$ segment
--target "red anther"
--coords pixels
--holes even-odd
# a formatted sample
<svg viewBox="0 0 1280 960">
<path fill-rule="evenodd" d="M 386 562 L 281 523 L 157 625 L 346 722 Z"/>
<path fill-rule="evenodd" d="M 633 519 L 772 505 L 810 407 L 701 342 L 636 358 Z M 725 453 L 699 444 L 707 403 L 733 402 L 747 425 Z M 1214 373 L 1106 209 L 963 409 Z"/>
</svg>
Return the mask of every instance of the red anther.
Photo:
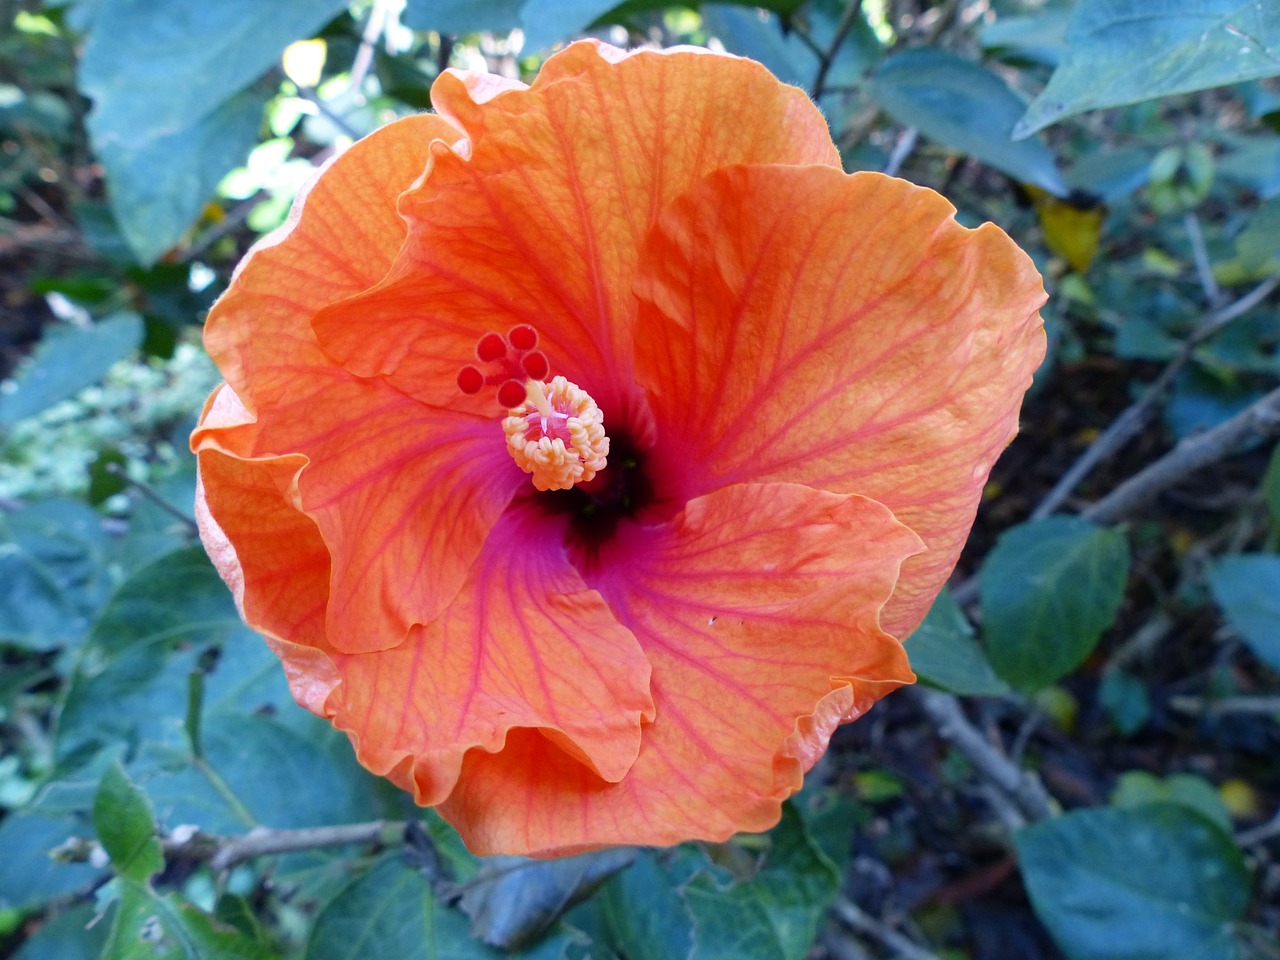
<svg viewBox="0 0 1280 960">
<path fill-rule="evenodd" d="M 540 351 L 533 351 L 522 358 L 521 363 L 524 371 L 530 379 L 541 381 L 546 378 L 549 371 L 549 362 L 545 354 Z"/>
<path fill-rule="evenodd" d="M 508 334 L 508 339 L 513 347 L 518 350 L 525 351 L 533 350 L 537 344 L 538 338 L 537 332 L 531 325 L 521 324 L 511 328 Z"/>
<path fill-rule="evenodd" d="M 482 362 L 487 363 L 499 360 L 507 354 L 507 344 L 501 335 L 495 332 L 490 332 L 481 337 L 476 346 L 476 356 Z"/>
<path fill-rule="evenodd" d="M 526 400 L 526 391 L 524 385 L 518 380 L 512 379 L 504 382 L 499 388 L 497 398 L 500 405 L 509 409 L 517 407 Z"/>
<path fill-rule="evenodd" d="M 460 369 L 457 378 L 457 385 L 462 392 L 469 395 L 473 395 L 479 392 L 484 385 L 485 378 L 479 369 L 474 366 L 466 365 Z"/>
</svg>

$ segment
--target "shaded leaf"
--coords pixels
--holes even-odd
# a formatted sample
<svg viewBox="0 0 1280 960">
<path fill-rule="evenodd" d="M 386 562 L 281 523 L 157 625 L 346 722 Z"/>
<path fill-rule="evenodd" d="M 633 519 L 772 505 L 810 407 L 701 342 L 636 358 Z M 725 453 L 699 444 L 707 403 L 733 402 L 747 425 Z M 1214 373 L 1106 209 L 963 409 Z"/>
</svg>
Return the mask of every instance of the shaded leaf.
<svg viewBox="0 0 1280 960">
<path fill-rule="evenodd" d="M 1172 956 L 1228 959 L 1240 956 L 1231 925 L 1240 919 L 1249 901 L 1248 875 L 1241 853 L 1227 835 L 1197 813 L 1178 805 L 1150 804 L 1133 810 L 1092 809 L 1073 812 L 1023 829 L 1015 837 L 1018 860 L 1035 911 L 1071 960 L 1165 960 Z"/>
<path fill-rule="evenodd" d="M 94 905 L 86 904 L 72 909 L 56 913 L 40 924 L 39 928 L 13 956 L 13 960 L 100 960 L 108 931 L 106 924 L 94 922 L 97 915 Z"/>
<path fill-rule="evenodd" d="M 1079 0 L 1068 29 L 1065 57 L 1042 92 L 1030 105 L 1014 131 L 1015 138 L 1027 136 L 1063 118 L 1087 111 L 1280 74 L 1280 6 L 1267 0 L 1091 0 Z"/>
<path fill-rule="evenodd" d="M 890 55 L 872 74 L 867 89 L 873 99 L 901 124 L 918 129 L 925 136 L 955 150 L 966 153 L 1020 181 L 1040 187 L 1054 195 L 1065 196 L 1069 191 L 1049 150 L 1038 139 L 1015 142 L 1010 138 L 1015 124 L 1026 108 L 1021 98 L 1007 87 L 1000 77 L 976 63 L 937 48 L 918 48 Z"/>
<path fill-rule="evenodd" d="M 943 589 L 923 622 L 906 640 L 905 645 L 912 668 L 925 683 L 962 695 L 998 695 L 1007 691 L 1008 687 L 996 674 L 982 649 L 975 640 L 972 626 L 952 597 L 949 590 Z"/>
<path fill-rule="evenodd" d="M 1145 771 L 1136 770 L 1123 773 L 1110 799 L 1111 805 L 1118 808 L 1138 808 L 1153 804 L 1175 804 L 1187 807 L 1218 826 L 1225 833 L 1232 829 L 1231 816 L 1217 790 L 1209 781 L 1192 774 L 1175 774 L 1163 779 Z"/>
<path fill-rule="evenodd" d="M 0 871 L 0 909 L 19 909 L 34 906 L 52 898 L 71 893 L 91 882 L 100 872 L 86 863 L 58 863 L 50 857 L 50 851 L 64 842 L 70 834 L 86 832 L 84 823 L 68 819 L 21 812 L 10 814 L 0 821 L 0 849 L 3 853 L 4 868 Z"/>
<path fill-rule="evenodd" d="M 182 900 L 175 893 L 161 897 L 141 883 L 126 879 L 121 881 L 120 895 L 104 956 L 116 960 L 269 960 L 272 954 L 234 928 L 222 924 Z"/>
<path fill-rule="evenodd" d="M 36 414 L 98 382 L 116 362 L 132 354 L 142 341 L 143 325 L 139 316 L 129 312 L 121 312 L 109 316 L 90 326 L 83 327 L 70 324 L 53 324 L 44 328 L 42 339 L 30 359 L 13 377 L 11 388 L 0 391 L 0 428 Z"/>
<path fill-rule="evenodd" d="M 1213 565 L 1208 574 L 1211 591 L 1232 627 L 1256 655 L 1273 669 L 1280 670 L 1280 555 L 1268 554 L 1226 556 Z"/>
<path fill-rule="evenodd" d="M 672 877 L 660 867 L 653 855 L 644 855 L 632 866 L 609 881 L 595 900 L 604 926 L 606 939 L 615 952 L 632 960 L 670 960 L 691 957 L 694 940 L 692 916 Z"/>
<path fill-rule="evenodd" d="M 568 940 L 554 935 L 530 950 L 516 953 L 501 953 L 472 939 L 467 918 L 461 911 L 437 904 L 423 875 L 394 858 L 385 858 L 362 876 L 352 881 L 318 913 L 305 954 L 307 960 L 362 960 L 369 957 L 385 957 L 400 960 L 481 960 L 520 956 L 547 960 L 562 957 Z"/>
<path fill-rule="evenodd" d="M 145 794 L 130 782 L 119 763 L 113 763 L 107 768 L 96 793 L 93 810 L 94 825 L 104 848 L 111 858 L 113 869 L 123 877 L 144 884 L 164 867 L 164 856 L 158 839 L 154 815 Z"/>
<path fill-rule="evenodd" d="M 998 675 L 1015 687 L 1029 692 L 1050 685 L 1081 663 L 1116 617 L 1124 592 L 1129 563 L 1128 545 L 1124 535 L 1073 517 L 1054 517 L 1013 527 L 1002 535 L 983 566 L 979 581 L 984 636 L 991 661 Z"/>
<path fill-rule="evenodd" d="M 636 860 L 636 850 L 629 848 L 612 848 L 556 860 L 537 860 L 521 857 L 497 856 L 484 858 L 476 876 L 464 885 L 459 905 L 472 919 L 472 930 L 476 937 L 493 946 L 508 949 L 528 943 L 545 931 L 570 907 L 588 897 L 613 874 L 631 865 Z"/>
<path fill-rule="evenodd" d="M 698 874 L 684 888 L 684 894 L 695 923 L 693 960 L 736 960 L 745 956 L 758 960 L 802 960 L 810 951 L 825 912 L 838 891 L 839 872 L 807 835 L 798 814 L 789 804 L 784 806 L 782 821 L 770 834 L 771 845 L 759 870 L 752 878 L 723 885 L 709 873 Z"/>
<path fill-rule="evenodd" d="M 255 0 L 227 0 L 213 4 L 193 4 L 180 0 L 99 0 L 78 73 L 81 91 L 95 102 L 87 123 L 93 146 L 106 171 L 112 210 L 128 243 L 140 260 L 149 264 L 177 242 L 224 174 L 243 158 L 255 141 L 268 94 L 248 88 L 277 62 L 288 43 L 313 34 L 346 5 L 335 0 L 294 0 L 288 3 L 260 3 Z"/>
</svg>

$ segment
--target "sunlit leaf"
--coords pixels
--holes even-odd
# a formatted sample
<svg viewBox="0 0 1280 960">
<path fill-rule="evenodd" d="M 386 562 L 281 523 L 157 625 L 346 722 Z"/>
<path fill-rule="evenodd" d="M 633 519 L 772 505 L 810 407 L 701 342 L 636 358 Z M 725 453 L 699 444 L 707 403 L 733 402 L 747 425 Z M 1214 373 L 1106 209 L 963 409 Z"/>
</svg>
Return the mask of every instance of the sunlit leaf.
<svg viewBox="0 0 1280 960">
<path fill-rule="evenodd" d="M 79 74 L 80 90 L 95 103 L 87 123 L 94 149 L 105 167 L 112 209 L 124 235 L 139 260 L 150 264 L 176 243 L 200 211 L 221 176 L 240 161 L 255 142 L 269 91 L 254 91 L 249 87 L 277 62 L 288 43 L 310 36 L 346 6 L 334 0 L 294 0 L 288 3 L 260 3 L 255 0 L 231 0 L 210 4 L 193 4 L 180 0 L 101 0 L 95 6 L 94 23 L 85 46 Z"/>
<path fill-rule="evenodd" d="M 129 780 L 118 762 L 108 767 L 95 796 L 93 814 L 95 828 L 116 872 L 123 877 L 144 884 L 164 867 L 164 858 L 158 838 L 155 818 L 145 794 Z"/>
<path fill-rule="evenodd" d="M 37 413 L 99 381 L 116 362 L 130 355 L 141 343 L 143 332 L 142 322 L 136 313 L 121 312 L 111 315 L 90 326 L 81 327 L 69 324 L 54 324 L 45 328 L 42 339 L 31 358 L 14 377 L 10 388 L 0 390 L 0 429 Z"/>
<path fill-rule="evenodd" d="M 1280 7 L 1267 0 L 1079 0 L 1067 33 L 1066 55 L 1042 93 L 1031 104 L 1013 132 L 1016 137 L 1027 136 L 1063 118 L 1086 111 L 1280 74 Z"/>
<path fill-rule="evenodd" d="M 1012 141 L 1011 134 L 1026 105 L 1000 77 L 976 63 L 937 48 L 918 48 L 890 55 L 871 75 L 868 92 L 895 120 L 948 147 L 966 153 L 1022 182 L 1033 184 L 1053 194 L 1065 197 L 1069 190 L 1057 168 L 1053 154 L 1039 140 Z"/>
</svg>

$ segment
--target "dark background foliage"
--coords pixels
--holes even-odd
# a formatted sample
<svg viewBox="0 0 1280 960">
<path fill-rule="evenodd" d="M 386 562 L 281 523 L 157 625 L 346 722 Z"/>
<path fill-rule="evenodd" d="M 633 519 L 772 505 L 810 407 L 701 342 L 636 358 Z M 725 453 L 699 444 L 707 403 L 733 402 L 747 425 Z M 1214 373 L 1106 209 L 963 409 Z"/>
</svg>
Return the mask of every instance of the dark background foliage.
<svg viewBox="0 0 1280 960">
<path fill-rule="evenodd" d="M 1270 441 L 1280 430 L 1280 8 L 1268 0 L 784 0 L 762 5 L 596 0 L 218 0 L 12 0 L 0 3 L 0 713 L 0 956 L 43 958 L 671 958 L 1276 958 L 1280 925 L 1280 462 Z M 907 645 L 922 682 L 843 730 L 775 831 L 718 845 L 614 851 L 549 863 L 470 856 L 444 823 L 357 768 L 345 739 L 292 704 L 275 659 L 245 626 L 194 538 L 188 429 L 216 375 L 197 343 L 202 316 L 253 239 L 282 221 L 296 188 L 332 153 L 393 117 L 430 107 L 430 82 L 446 65 L 480 66 L 529 79 L 554 45 L 587 32 L 617 42 L 702 43 L 756 58 L 819 101 L 849 169 L 882 169 L 944 191 L 965 223 L 996 220 L 1033 256 L 1046 276 L 1051 352 L 1024 411 L 1022 434 L 998 464 L 954 583 Z"/>
</svg>

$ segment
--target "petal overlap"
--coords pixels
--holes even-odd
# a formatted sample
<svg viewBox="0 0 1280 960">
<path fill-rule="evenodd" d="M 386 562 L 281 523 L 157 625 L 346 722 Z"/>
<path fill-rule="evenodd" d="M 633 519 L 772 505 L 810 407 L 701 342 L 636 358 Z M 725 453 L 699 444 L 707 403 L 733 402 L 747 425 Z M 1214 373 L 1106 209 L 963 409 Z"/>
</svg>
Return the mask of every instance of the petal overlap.
<svg viewBox="0 0 1280 960">
<path fill-rule="evenodd" d="M 326 351 L 363 376 L 381 376 L 427 403 L 497 412 L 489 395 L 469 404 L 454 388 L 454 378 L 484 333 L 524 322 L 538 328 L 554 371 L 589 390 L 605 411 L 625 404 L 630 387 L 634 308 L 631 289 L 644 236 L 665 205 L 703 176 L 728 163 L 840 164 L 824 120 L 801 89 L 781 85 L 752 61 L 703 53 L 642 51 L 619 59 L 595 42 L 580 42 L 551 59 L 529 91 L 506 90 L 481 101 L 466 76 L 446 71 L 433 87 L 433 102 L 468 134 L 465 150 L 435 144 L 430 172 L 401 199 L 400 210 L 412 225 L 408 241 L 386 281 L 365 295 L 329 308 L 316 317 L 315 330 Z"/>
<path fill-rule="evenodd" d="M 536 730 L 593 777 L 616 783 L 628 773 L 640 748 L 641 723 L 653 719 L 649 663 L 631 631 L 621 624 L 600 594 L 589 588 L 569 562 L 563 542 L 563 519 L 544 516 L 525 502 L 508 511 L 493 530 L 464 587 L 444 615 L 416 631 L 408 644 L 373 655 L 340 657 L 337 665 L 343 680 L 325 708 L 338 727 L 350 732 L 362 762 L 373 771 L 390 775 L 422 804 L 438 804 L 452 792 L 465 755 L 471 750 L 498 752 L 514 727 Z"/>
<path fill-rule="evenodd" d="M 920 549 L 920 540 L 881 505 L 865 498 L 827 493 L 792 483 L 731 486 L 695 500 L 668 525 L 622 530 L 610 547 L 626 559 L 625 566 L 602 557 L 596 575 L 587 578 L 641 642 L 653 669 L 654 722 L 645 728 L 640 754 L 625 780 L 611 785 L 569 765 L 526 736 L 509 742 L 505 752 L 469 756 L 457 788 L 441 808 L 479 853 L 518 848 L 564 853 L 644 836 L 652 843 L 670 843 L 690 835 L 722 840 L 738 830 L 765 830 L 777 821 L 782 800 L 799 788 L 803 773 L 821 753 L 836 724 L 860 714 L 878 697 L 913 678 L 900 644 L 878 627 L 879 610 L 891 592 L 902 560 Z"/>
<path fill-rule="evenodd" d="M 954 208 L 935 193 L 881 175 L 774 166 L 725 168 L 711 175 L 674 203 L 648 239 L 638 290 L 637 379 L 647 388 L 658 429 L 667 440 L 655 450 L 656 468 L 687 497 L 736 482 L 789 481 L 876 498 L 922 537 L 929 550 L 909 562 L 885 616 L 886 629 L 902 637 L 919 623 L 958 558 L 991 465 L 1016 431 L 1019 404 L 1045 349 L 1038 309 L 1046 295 L 1030 260 L 991 224 L 971 231 L 953 221 Z"/>
</svg>

